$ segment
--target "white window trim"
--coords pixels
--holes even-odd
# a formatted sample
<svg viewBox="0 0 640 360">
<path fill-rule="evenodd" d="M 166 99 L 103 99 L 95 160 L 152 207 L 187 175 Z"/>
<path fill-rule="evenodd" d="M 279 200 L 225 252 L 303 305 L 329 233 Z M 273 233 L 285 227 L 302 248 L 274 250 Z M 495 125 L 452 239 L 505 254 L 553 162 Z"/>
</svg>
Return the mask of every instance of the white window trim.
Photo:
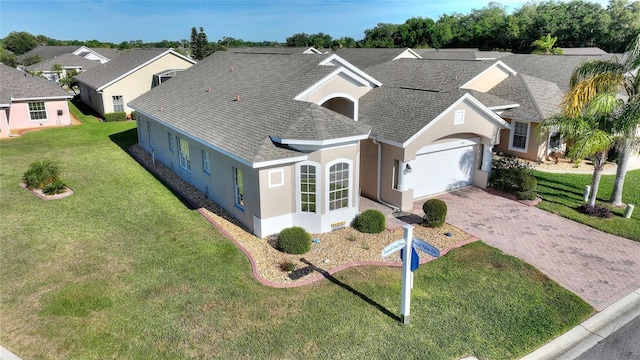
<svg viewBox="0 0 640 360">
<path fill-rule="evenodd" d="M 234 187 L 234 203 L 236 207 L 244 211 L 245 201 L 245 190 L 244 192 L 245 187 L 244 174 L 242 170 L 236 167 L 233 167 Z M 237 180 L 238 178 L 238 173 L 239 171 L 242 177 L 242 185 L 241 204 L 238 200 L 238 196 L 240 187 Z"/>
<path fill-rule="evenodd" d="M 190 149 L 188 140 L 177 137 L 178 155 L 180 168 L 188 172 L 191 172 Z M 183 167 L 183 160 L 182 162 L 183 154 L 181 144 L 184 141 L 185 144 L 186 142 L 187 150 L 187 156 L 184 156 L 185 160 L 184 165 Z"/>
<path fill-rule="evenodd" d="M 29 117 L 30 121 L 35 122 L 43 122 L 48 121 L 48 115 L 47 102 L 43 101 L 34 101 L 27 103 L 27 108 L 29 115 Z M 32 112 L 29 108 L 29 104 L 34 104 L 37 103 L 43 103 L 44 107 L 44 111 L 45 117 L 44 119 L 32 119 L 31 116 L 31 112 Z M 36 110 L 39 111 L 41 110 Z"/>
<path fill-rule="evenodd" d="M 322 171 L 322 167 L 319 163 L 310 161 L 305 161 L 296 164 L 296 180 L 295 184 L 296 188 L 295 195 L 296 193 L 296 212 L 302 214 L 319 214 L 321 211 L 322 200 L 321 192 L 322 186 L 320 179 L 322 179 L 321 175 Z M 316 199 L 316 212 L 308 212 L 302 211 L 302 202 L 300 189 L 301 185 L 300 179 L 301 175 L 301 166 L 314 166 L 316 170 L 316 193 L 315 191 Z"/>
<path fill-rule="evenodd" d="M 203 149 L 202 148 L 201 152 L 203 168 L 203 172 L 207 174 L 211 174 L 211 170 L 210 155 L 208 151 Z"/>
<path fill-rule="evenodd" d="M 121 112 L 123 112 L 125 111 L 125 107 L 124 96 L 122 95 L 112 95 L 112 102 L 113 112 L 119 112 L 119 111 L 116 110 L 116 106 L 122 106 L 122 110 Z M 120 104 L 116 104 L 116 102 L 114 98 L 117 98 L 115 97 L 120 97 L 121 102 Z"/>
<path fill-rule="evenodd" d="M 352 160 L 344 158 L 339 158 L 341 159 L 336 159 L 330 162 L 325 165 L 325 185 L 324 198 L 327 205 L 327 212 L 339 211 L 353 207 L 353 199 L 352 201 L 353 193 L 354 166 Z M 349 166 L 348 193 L 348 203 L 346 207 L 338 209 L 330 210 L 330 167 L 338 163 L 347 163 Z"/>
<path fill-rule="evenodd" d="M 512 120 L 510 134 L 509 145 L 508 150 L 513 151 L 524 153 L 528 153 L 528 145 L 530 140 L 531 132 L 531 123 L 529 122 Z M 525 145 L 524 149 L 513 147 L 513 142 L 516 128 L 515 123 L 519 123 L 526 124 L 527 126 L 527 133 L 525 141 Z"/>
</svg>

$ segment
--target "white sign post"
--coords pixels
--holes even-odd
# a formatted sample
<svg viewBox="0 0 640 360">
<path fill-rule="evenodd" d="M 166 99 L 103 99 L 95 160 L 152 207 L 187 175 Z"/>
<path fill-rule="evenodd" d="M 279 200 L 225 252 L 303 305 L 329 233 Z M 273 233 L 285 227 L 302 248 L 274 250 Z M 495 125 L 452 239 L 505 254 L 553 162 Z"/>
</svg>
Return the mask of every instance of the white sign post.
<svg viewBox="0 0 640 360">
<path fill-rule="evenodd" d="M 404 251 L 404 256 L 402 268 L 402 284 L 401 307 L 401 318 L 404 325 L 408 324 L 410 317 L 410 303 L 412 284 L 411 259 L 412 253 L 413 226 L 408 224 L 403 227 L 404 231 L 405 244 Z"/>
<path fill-rule="evenodd" d="M 404 238 L 395 241 L 385 247 L 382 251 L 382 258 L 403 249 L 402 278 L 401 311 L 401 317 L 403 324 L 408 324 L 410 316 L 410 302 L 411 290 L 413 287 L 413 272 L 419 265 L 419 259 L 416 253 L 414 260 L 413 247 L 426 253 L 437 259 L 440 255 L 439 249 L 420 239 L 413 239 L 413 225 L 406 224 L 403 228 L 404 230 Z M 413 259 L 416 263 L 412 266 Z"/>
</svg>

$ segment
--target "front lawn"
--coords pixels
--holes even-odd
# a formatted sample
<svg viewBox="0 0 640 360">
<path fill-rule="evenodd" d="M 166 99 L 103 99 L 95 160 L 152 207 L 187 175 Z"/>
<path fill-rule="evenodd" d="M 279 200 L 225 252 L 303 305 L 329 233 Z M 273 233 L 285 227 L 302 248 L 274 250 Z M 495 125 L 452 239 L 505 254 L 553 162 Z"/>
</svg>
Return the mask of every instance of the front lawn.
<svg viewBox="0 0 640 360">
<path fill-rule="evenodd" d="M 578 209 L 583 203 L 583 194 L 585 185 L 591 185 L 592 174 L 567 174 L 551 173 L 536 171 L 535 175 L 538 180 L 538 191 L 544 200 L 537 206 L 542 209 L 590 226 L 602 231 L 634 240 L 640 241 L 640 169 L 627 172 L 624 188 L 623 202 L 632 204 L 636 207 L 631 218 L 626 220 L 623 216 L 625 208 L 610 207 L 615 215 L 610 219 L 604 219 L 585 215 Z M 598 192 L 598 201 L 605 206 L 612 191 L 615 175 L 603 175 Z"/>
<path fill-rule="evenodd" d="M 483 359 L 509 359 L 523 356 L 584 320 L 594 311 L 588 304 L 553 282 L 532 267 L 480 242 L 453 251 L 440 259 L 421 266 L 415 273 L 410 325 L 402 326 L 399 321 L 401 279 L 399 268 L 361 267 L 342 271 L 334 277 L 302 288 L 276 289 L 263 286 L 252 277 L 249 262 L 235 246 L 122 150 L 136 138 L 134 122 L 108 123 L 87 120 L 84 125 L 38 131 L 0 143 L 0 219 L 0 344 L 24 358 L 61 359 L 100 359 L 107 358 L 156 359 L 206 358 L 317 359 L 397 358 L 457 359 L 470 354 Z M 76 192 L 62 200 L 43 201 L 17 185 L 30 162 L 46 158 L 59 162 L 66 184 Z"/>
</svg>

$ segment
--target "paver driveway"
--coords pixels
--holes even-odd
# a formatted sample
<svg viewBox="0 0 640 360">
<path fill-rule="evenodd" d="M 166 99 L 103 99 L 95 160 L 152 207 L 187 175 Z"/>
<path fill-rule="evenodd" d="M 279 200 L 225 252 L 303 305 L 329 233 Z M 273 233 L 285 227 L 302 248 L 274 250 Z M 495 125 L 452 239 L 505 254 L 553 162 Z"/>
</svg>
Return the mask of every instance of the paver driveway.
<svg viewBox="0 0 640 360">
<path fill-rule="evenodd" d="M 528 206 L 499 196 L 492 195 L 477 187 L 469 187 L 437 196 L 448 204 L 447 222 L 481 239 L 488 244 L 532 264 L 552 279 L 573 292 L 600 311 L 640 287 L 640 243 L 620 237 L 604 233 L 589 227 L 533 207 Z M 422 213 L 422 202 L 416 202 L 414 209 L 416 214 Z"/>
</svg>

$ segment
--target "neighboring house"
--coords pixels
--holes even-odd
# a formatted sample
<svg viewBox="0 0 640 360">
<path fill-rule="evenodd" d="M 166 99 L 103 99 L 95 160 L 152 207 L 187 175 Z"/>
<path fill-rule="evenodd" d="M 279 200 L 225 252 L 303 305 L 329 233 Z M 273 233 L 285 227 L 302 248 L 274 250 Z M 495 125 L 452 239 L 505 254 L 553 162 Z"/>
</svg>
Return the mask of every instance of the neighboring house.
<svg viewBox="0 0 640 360">
<path fill-rule="evenodd" d="M 226 50 L 230 52 L 243 53 L 250 53 L 273 54 L 313 54 L 315 55 L 325 53 L 324 51 L 321 51 L 313 47 L 239 47 L 237 48 L 229 48 Z"/>
<path fill-rule="evenodd" d="M 363 70 L 365 70 L 370 67 L 402 58 L 417 59 L 422 57 L 415 51 L 409 48 L 343 48 L 335 51 L 335 53 L 345 60 Z"/>
<path fill-rule="evenodd" d="M 41 72 L 43 77 L 49 80 L 57 82 L 61 79 L 65 78 L 69 75 L 75 75 L 101 64 L 98 60 L 91 60 L 71 53 L 67 53 L 35 64 L 27 67 L 27 71 L 34 71 Z M 59 74 L 53 70 L 54 65 L 61 65 L 62 70 Z"/>
<path fill-rule="evenodd" d="M 71 124 L 67 100 L 73 97 L 54 83 L 47 80 L 7 66 L 0 64 L 0 137 L 5 138 L 15 135 L 14 130 L 42 127 L 65 126 Z"/>
<path fill-rule="evenodd" d="M 85 46 L 37 46 L 37 47 L 19 56 L 19 61 L 23 61 L 28 58 L 32 58 L 36 56 L 40 57 L 41 61 L 45 61 L 66 54 L 71 54 L 79 56 L 89 60 L 99 61 L 101 63 L 105 63 L 116 57 L 120 54 L 120 51 L 108 48 L 96 48 L 92 49 Z"/>
<path fill-rule="evenodd" d="M 134 49 L 125 52 L 107 63 L 89 69 L 76 77 L 79 84 L 81 100 L 99 114 L 115 112 L 123 112 L 130 113 L 132 109 L 127 106 L 127 102 L 139 96 L 161 82 L 165 81 L 176 73 L 193 65 L 194 61 L 170 49 Z"/>
<path fill-rule="evenodd" d="M 301 55 L 244 54 L 218 51 L 164 85 L 154 88 L 128 104 L 137 112 L 139 144 L 148 152 L 223 207 L 259 237 L 264 237 L 291 226 L 301 226 L 313 233 L 327 232 L 350 224 L 357 214 L 360 194 L 404 211 L 412 209 L 414 200 L 471 184 L 486 187 L 491 166 L 492 150 L 499 140 L 498 133 L 511 127 L 495 112 L 518 106 L 512 101 L 487 92 L 516 73 L 502 62 L 458 61 L 435 64 L 426 60 L 389 57 L 386 51 L 379 51 L 386 61 L 372 61 L 366 71 L 356 66 L 356 57 L 346 60 L 338 54 Z"/>
</svg>

